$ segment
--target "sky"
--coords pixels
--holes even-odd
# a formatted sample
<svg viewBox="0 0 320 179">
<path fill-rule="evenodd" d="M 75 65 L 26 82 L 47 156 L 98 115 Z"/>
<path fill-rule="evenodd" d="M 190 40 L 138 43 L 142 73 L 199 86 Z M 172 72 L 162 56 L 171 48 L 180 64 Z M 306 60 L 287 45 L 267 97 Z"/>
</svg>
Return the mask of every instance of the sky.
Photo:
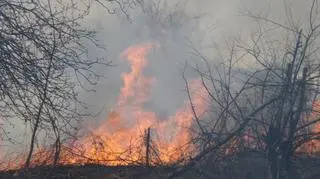
<svg viewBox="0 0 320 179">
<path fill-rule="evenodd" d="M 121 73 L 128 71 L 128 64 L 119 58 L 121 53 L 127 48 L 132 45 L 148 42 L 156 42 L 160 44 L 160 48 L 155 50 L 148 56 L 149 60 L 148 69 L 144 72 L 148 75 L 156 77 L 157 81 L 156 85 L 152 88 L 151 99 L 149 106 L 152 110 L 156 111 L 161 115 L 169 115 L 174 112 L 176 108 L 180 107 L 186 97 L 184 91 L 184 83 L 182 79 L 182 68 L 186 61 L 191 64 L 197 64 L 198 61 L 194 58 L 190 45 L 202 51 L 210 59 L 219 61 L 213 48 L 213 44 L 221 44 L 221 49 L 226 39 L 231 39 L 240 35 L 245 42 L 249 33 L 255 30 L 256 24 L 253 20 L 243 16 L 244 13 L 249 11 L 266 14 L 271 18 L 281 22 L 286 20 L 290 12 L 285 10 L 285 6 L 292 7 L 292 13 L 297 22 L 302 23 L 307 11 L 310 6 L 311 0 L 179 0 L 161 0 L 159 12 L 155 10 L 156 0 L 145 0 L 145 12 L 142 12 L 141 7 L 136 7 L 128 11 L 131 20 L 126 19 L 123 15 L 110 14 L 101 6 L 94 4 L 88 17 L 82 22 L 85 27 L 94 28 L 97 32 L 97 38 L 101 44 L 105 46 L 105 50 L 97 49 L 91 45 L 88 45 L 89 53 L 90 58 L 102 57 L 113 62 L 114 66 L 106 69 L 102 68 L 96 68 L 97 72 L 103 76 L 95 88 L 96 92 L 92 93 L 82 93 L 81 98 L 89 104 L 89 112 L 95 113 L 100 112 L 99 115 L 87 119 L 90 123 L 95 121 L 104 120 L 107 114 L 114 106 L 118 96 L 120 87 L 122 86 Z M 24 131 L 22 140 L 26 140 L 27 126 L 17 124 L 17 135 Z M 192 73 L 188 74 L 189 79 L 196 78 L 195 74 Z M 29 145 L 25 142 L 25 146 Z M 150 5 L 153 10 L 150 10 Z"/>
<path fill-rule="evenodd" d="M 190 63 L 196 64 L 197 60 L 192 55 L 190 44 L 194 47 L 204 52 L 210 59 L 215 60 L 215 53 L 212 44 L 220 44 L 222 49 L 226 39 L 231 39 L 237 36 L 241 36 L 245 42 L 247 35 L 253 32 L 256 24 L 252 19 L 243 16 L 244 13 L 249 12 L 262 13 L 280 22 L 285 22 L 288 12 L 284 12 L 285 6 L 292 7 L 292 12 L 298 21 L 305 15 L 311 1 L 289 0 L 191 0 L 184 1 L 171 0 L 156 0 L 152 1 L 145 1 L 145 6 L 146 12 L 141 12 L 141 8 L 137 7 L 128 13 L 132 21 L 113 15 L 108 14 L 105 9 L 100 6 L 94 6 L 88 18 L 84 24 L 89 27 L 94 27 L 98 32 L 97 38 L 104 44 L 107 50 L 98 52 L 94 49 L 90 49 L 91 54 L 104 57 L 108 60 L 113 61 L 116 66 L 101 71 L 104 75 L 96 89 L 96 93 L 92 94 L 84 94 L 84 98 L 92 105 L 92 109 L 110 109 L 114 105 L 119 89 L 122 83 L 119 75 L 126 69 L 125 63 L 118 58 L 121 52 L 131 45 L 152 41 L 160 43 L 161 47 L 156 53 L 150 55 L 148 68 L 160 83 L 155 87 L 153 95 L 155 108 L 165 111 L 169 111 L 180 105 L 181 101 L 185 96 L 180 92 L 183 88 L 181 69 L 186 61 Z M 156 10 L 148 11 L 148 6 L 155 8 L 155 4 L 149 2 L 160 2 L 159 15 L 155 15 Z M 170 15 L 173 17 L 171 22 L 167 20 Z"/>
</svg>

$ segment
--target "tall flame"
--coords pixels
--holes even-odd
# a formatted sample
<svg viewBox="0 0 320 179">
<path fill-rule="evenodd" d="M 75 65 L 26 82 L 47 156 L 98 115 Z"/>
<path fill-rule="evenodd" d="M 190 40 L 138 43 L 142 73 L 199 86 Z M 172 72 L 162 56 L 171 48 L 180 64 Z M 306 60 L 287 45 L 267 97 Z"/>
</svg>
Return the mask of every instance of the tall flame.
<svg viewBox="0 0 320 179">
<path fill-rule="evenodd" d="M 85 154 L 89 158 L 95 158 L 102 161 L 107 161 L 107 165 L 127 164 L 127 160 L 132 161 L 137 161 L 144 156 L 143 138 L 144 132 L 149 127 L 155 129 L 153 136 L 154 142 L 153 149 L 157 156 L 158 160 L 167 163 L 174 162 L 187 155 L 192 151 L 193 146 L 188 144 L 188 149 L 184 146 L 190 141 L 191 136 L 188 130 L 191 126 L 193 121 L 193 112 L 187 102 L 182 108 L 178 110 L 176 114 L 166 119 L 158 119 L 155 113 L 151 111 L 147 111 L 143 109 L 144 103 L 148 101 L 149 97 L 150 89 L 155 82 L 155 78 L 147 77 L 143 75 L 143 70 L 147 65 L 147 61 L 146 56 L 151 48 L 155 45 L 151 44 L 142 44 L 130 47 L 123 52 L 121 56 L 126 58 L 129 62 L 131 66 L 131 71 L 122 75 L 124 85 L 121 90 L 121 93 L 118 99 L 117 107 L 100 126 L 92 131 L 95 135 L 100 136 L 102 143 L 108 146 L 105 150 L 106 155 L 101 155 L 97 156 L 91 145 L 87 145 L 88 143 L 87 138 L 80 142 L 86 146 L 86 151 L 91 151 Z M 198 92 L 193 94 L 192 99 L 194 104 L 197 108 L 197 113 L 203 113 L 207 108 L 201 95 L 202 93 L 201 88 L 198 88 Z M 200 84 L 199 81 L 193 81 L 189 84 L 193 87 Z"/>
<path fill-rule="evenodd" d="M 148 65 L 147 54 L 157 45 L 149 43 L 131 46 L 121 54 L 121 58 L 127 60 L 130 65 L 130 72 L 122 74 L 123 85 L 114 108 L 108 115 L 106 119 L 101 122 L 99 126 L 90 130 L 90 134 L 78 140 L 71 144 L 62 146 L 59 164 L 78 164 L 91 163 L 107 165 L 119 165 L 140 164 L 146 160 L 146 143 L 150 143 L 149 152 L 151 156 L 151 164 L 159 163 L 166 164 L 187 160 L 189 156 L 193 155 L 196 150 L 196 145 L 190 142 L 193 136 L 190 130 L 194 122 L 195 113 L 199 116 L 203 114 L 208 108 L 207 104 L 205 100 L 208 96 L 200 80 L 193 80 L 188 82 L 192 106 L 189 100 L 186 100 L 182 107 L 176 111 L 176 113 L 166 119 L 159 119 L 155 112 L 146 110 L 144 106 L 149 99 L 152 85 L 157 82 L 155 78 L 144 76 L 143 71 Z M 52 152 L 42 148 L 35 152 L 33 159 L 33 165 L 41 165 L 45 161 L 52 164 Z M 22 167 L 24 163 L 23 157 L 18 157 L 18 159 L 4 166 L 0 166 L 1 170 L 18 168 Z M 309 152 L 315 151 L 320 151 L 320 142 L 317 140 L 312 140 L 305 145 L 312 147 L 307 147 Z M 229 147 L 226 149 L 225 154 L 233 153 L 239 142 L 238 140 L 232 140 Z M 243 139 L 251 145 L 253 140 L 248 133 Z M 312 129 L 315 134 L 320 132 L 320 125 L 319 123 Z M 151 128 L 151 135 L 148 142 L 146 139 L 146 130 Z M 320 101 L 314 104 L 313 108 L 320 110 Z"/>
<path fill-rule="evenodd" d="M 149 43 L 131 46 L 121 54 L 121 58 L 127 59 L 131 67 L 130 72 L 122 74 L 123 85 L 114 110 L 109 113 L 106 119 L 101 122 L 99 127 L 91 129 L 89 134 L 69 144 L 63 145 L 60 153 L 59 164 L 65 165 L 70 164 L 80 164 L 91 163 L 107 165 L 126 165 L 144 162 L 146 157 L 146 142 L 150 144 L 149 152 L 151 156 L 150 164 L 154 164 L 158 162 L 166 164 L 184 160 L 195 151 L 195 144 L 189 143 L 192 137 L 189 130 L 193 123 L 194 112 L 200 115 L 206 111 L 207 107 L 204 94 L 206 94 L 200 80 L 193 80 L 189 82 L 189 89 L 194 109 L 191 108 L 188 99 L 184 104 L 176 113 L 167 119 L 159 119 L 155 112 L 149 111 L 144 109 L 144 105 L 149 99 L 151 87 L 156 82 L 155 78 L 144 76 L 143 71 L 148 64 L 147 55 L 151 49 L 158 45 Z M 53 151 L 42 148 L 34 152 L 32 164 L 34 166 L 53 163 Z M 16 159 L 0 165 L 1 170 L 15 169 L 23 167 L 25 156 L 17 156 Z M 145 130 L 152 128 L 150 140 L 146 141 L 146 137 Z"/>
<path fill-rule="evenodd" d="M 157 161 L 164 163 L 171 163 L 182 159 L 191 154 L 195 147 L 194 145 L 188 143 L 192 137 L 189 130 L 193 123 L 193 119 L 194 115 L 188 101 L 173 115 L 167 119 L 158 119 L 155 112 L 144 110 L 143 106 L 149 99 L 150 92 L 152 85 L 156 82 L 155 78 L 143 76 L 143 70 L 147 65 L 148 62 L 146 57 L 148 53 L 154 46 L 153 44 L 142 44 L 130 47 L 122 53 L 121 57 L 127 59 L 131 66 L 130 72 L 122 74 L 123 83 L 118 100 L 116 108 L 108 115 L 107 119 L 102 122 L 99 127 L 91 131 L 94 136 L 98 136 L 99 147 L 93 147 L 92 142 L 92 136 L 84 138 L 77 142 L 77 145 L 82 147 L 84 156 L 91 159 L 95 162 L 99 161 L 100 163 L 108 165 L 125 165 L 133 162 L 140 161 L 145 157 L 145 150 L 144 143 L 146 142 L 144 136 L 144 131 L 150 127 L 153 129 L 150 143 L 152 144 L 152 153 Z M 189 85 L 191 90 L 197 90 L 192 94 L 191 98 L 197 114 L 203 113 L 207 108 L 203 94 L 205 94 L 202 88 L 199 80 L 192 80 Z M 81 162 L 82 158 L 73 158 L 72 162 L 77 163 Z"/>
</svg>

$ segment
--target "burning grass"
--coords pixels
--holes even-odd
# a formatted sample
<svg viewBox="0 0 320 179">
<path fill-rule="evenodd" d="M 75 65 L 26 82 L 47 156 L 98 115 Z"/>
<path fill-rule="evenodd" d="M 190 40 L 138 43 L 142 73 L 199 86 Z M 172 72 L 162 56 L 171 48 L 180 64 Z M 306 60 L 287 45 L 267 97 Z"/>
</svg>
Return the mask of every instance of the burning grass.
<svg viewBox="0 0 320 179">
<path fill-rule="evenodd" d="M 28 169 L 12 170 L 4 172 L 0 172 L 0 178 L 31 178 L 40 179 L 45 178 L 49 179 L 58 178 L 64 178 L 69 179 L 73 178 L 96 179 L 100 178 L 103 179 L 122 179 L 137 178 L 141 179 L 154 178 L 167 178 L 170 173 L 175 171 L 176 167 L 174 166 L 160 166 L 147 168 L 144 166 L 138 165 L 116 166 L 109 166 L 94 164 L 86 164 L 84 165 L 75 165 L 41 166 Z M 247 179 L 251 177 L 251 179 L 267 179 L 268 174 L 267 171 L 267 160 L 264 154 L 256 152 L 245 152 L 238 152 L 231 155 L 224 155 L 223 157 L 211 156 L 206 157 L 206 159 L 199 163 L 198 166 L 189 170 L 184 174 L 177 178 L 184 178 L 189 179 L 197 178 L 201 179 L 210 178 L 228 179 L 232 178 L 243 179 Z M 320 163 L 320 158 L 300 155 L 294 157 L 293 164 L 293 168 L 296 178 L 292 179 L 317 179 L 320 175 L 319 171 Z"/>
<path fill-rule="evenodd" d="M 156 171 L 165 173 L 172 169 L 177 165 L 182 165 L 191 160 L 200 149 L 192 141 L 193 137 L 190 129 L 195 121 L 194 119 L 195 115 L 201 116 L 207 110 L 208 106 L 206 102 L 207 94 L 200 80 L 194 79 L 188 82 L 189 85 L 190 97 L 176 113 L 166 119 L 159 119 L 155 112 L 146 110 L 143 106 L 149 99 L 151 86 L 156 82 L 156 78 L 144 76 L 143 69 L 148 65 L 147 55 L 151 48 L 155 48 L 156 45 L 148 43 L 130 47 L 122 53 L 121 57 L 126 59 L 130 64 L 131 68 L 130 72 L 122 74 L 123 83 L 118 100 L 113 111 L 110 112 L 106 120 L 102 121 L 97 128 L 91 129 L 90 134 L 62 146 L 59 158 L 54 159 L 54 152 L 51 147 L 38 149 L 33 155 L 31 165 L 34 169 L 31 170 L 36 172 L 38 166 L 42 166 L 41 170 L 57 173 L 62 172 L 65 176 L 77 176 L 71 172 L 79 173 L 84 168 L 90 173 L 92 166 L 99 171 L 97 177 L 106 177 L 108 172 L 127 170 L 134 173 L 133 170 L 145 172 L 144 166 L 148 165 L 148 169 L 157 166 Z M 259 145 L 253 144 L 254 138 L 248 130 L 244 135 L 233 139 L 222 148 L 221 156 L 236 156 L 240 150 L 242 144 L 253 147 L 257 147 Z M 25 156 L 21 155 L 4 162 L 0 169 L 8 174 L 14 175 L 14 172 L 8 171 L 24 168 Z M 312 140 L 307 143 L 302 151 L 313 153 L 320 151 L 319 140 Z M 320 128 L 319 124 L 313 128 L 313 132 L 318 133 Z M 262 158 L 261 163 L 266 162 Z M 51 169 L 52 165 L 56 166 Z M 129 174 L 133 176 L 137 174 Z"/>
<path fill-rule="evenodd" d="M 205 101 L 206 96 L 200 80 L 190 80 L 190 92 L 192 101 L 195 108 L 191 109 L 188 99 L 184 104 L 175 114 L 166 119 L 159 119 L 153 111 L 144 110 L 143 106 L 149 99 L 151 86 L 156 82 L 156 78 L 144 76 L 143 69 L 148 65 L 147 55 L 151 48 L 156 48 L 155 44 L 148 43 L 131 46 L 121 54 L 121 58 L 127 59 L 131 67 L 130 71 L 122 74 L 123 86 L 120 91 L 117 103 L 113 111 L 110 112 L 106 120 L 102 121 L 97 128 L 93 128 L 88 135 L 61 147 L 60 156 L 58 162 L 59 165 L 79 164 L 99 164 L 109 166 L 140 164 L 145 158 L 147 150 L 153 157 L 149 164 L 171 164 L 184 161 L 195 153 L 195 148 L 194 144 L 190 143 L 192 136 L 189 130 L 194 122 L 194 113 L 201 114 L 205 112 L 207 108 Z M 52 159 L 54 154 L 51 150 L 42 148 L 37 150 L 33 156 L 32 166 L 46 165 L 54 163 Z M 25 157 L 18 156 L 14 161 L 3 165 L 2 169 L 14 169 L 23 167 L 23 162 Z M 146 141 L 145 131 L 149 128 L 152 130 L 150 136 L 151 140 Z M 146 149 L 145 147 L 146 142 L 151 144 L 150 148 Z"/>
</svg>

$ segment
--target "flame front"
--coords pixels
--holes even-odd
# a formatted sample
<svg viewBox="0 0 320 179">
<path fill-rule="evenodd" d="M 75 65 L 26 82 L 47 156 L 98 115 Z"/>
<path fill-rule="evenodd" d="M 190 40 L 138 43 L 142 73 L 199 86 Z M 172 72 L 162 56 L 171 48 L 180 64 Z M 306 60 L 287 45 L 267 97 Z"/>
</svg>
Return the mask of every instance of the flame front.
<svg viewBox="0 0 320 179">
<path fill-rule="evenodd" d="M 150 43 L 131 46 L 121 54 L 121 58 L 127 60 L 130 65 L 130 72 L 122 74 L 123 86 L 114 108 L 108 115 L 106 119 L 101 122 L 97 128 L 91 129 L 89 134 L 84 137 L 77 140 L 71 144 L 62 146 L 59 160 L 59 164 L 65 165 L 70 164 L 85 164 L 90 163 L 106 165 L 120 165 L 141 164 L 145 162 L 146 154 L 146 142 L 150 143 L 149 153 L 151 157 L 150 164 L 169 164 L 188 160 L 190 156 L 194 155 L 196 151 L 196 146 L 191 142 L 192 136 L 191 128 L 194 122 L 195 113 L 199 116 L 203 114 L 208 108 L 206 101 L 208 93 L 206 91 L 201 80 L 193 80 L 188 82 L 188 87 L 192 104 L 190 106 L 190 99 L 186 100 L 182 107 L 176 111 L 176 113 L 166 119 L 159 119 L 155 112 L 146 110 L 144 106 L 149 99 L 152 86 L 156 82 L 156 78 L 144 76 L 143 72 L 144 68 L 148 66 L 147 56 L 150 50 L 156 46 Z M 40 149 L 34 153 L 33 162 L 33 166 L 40 165 L 44 163 L 53 164 L 51 151 Z M 20 157 L 14 162 L 0 168 L 3 170 L 23 167 L 24 157 Z M 312 140 L 306 144 L 313 147 L 307 147 L 308 152 L 320 150 L 320 143 L 316 140 Z M 232 140 L 229 147 L 226 149 L 225 154 L 233 153 L 234 147 L 238 147 L 238 141 Z M 148 128 L 152 128 L 151 133 L 150 140 L 146 141 L 145 132 Z M 320 133 L 320 123 L 313 127 L 313 133 Z M 251 144 L 253 139 L 248 136 L 244 136 L 244 140 Z M 320 109 L 320 104 L 316 103 L 315 108 Z"/>
<path fill-rule="evenodd" d="M 86 163 L 90 162 L 108 165 L 126 165 L 144 161 L 145 153 L 145 130 L 149 128 L 153 129 L 150 143 L 152 147 L 151 151 L 156 161 L 166 164 L 182 160 L 191 155 L 195 148 L 194 144 L 188 144 L 192 137 L 189 130 L 193 123 L 194 114 L 188 102 L 173 115 L 167 119 L 158 119 L 155 112 L 144 110 L 143 106 L 149 99 L 150 92 L 152 85 L 156 82 L 155 78 L 143 76 L 143 70 L 147 65 L 148 62 L 146 57 L 148 53 L 155 45 L 151 44 L 142 44 L 130 47 L 122 53 L 121 57 L 127 59 L 131 66 L 131 71 L 122 75 L 123 83 L 116 107 L 99 126 L 100 127 L 91 130 L 92 134 L 76 142 L 73 148 L 79 149 L 84 157 L 62 158 L 67 163 Z M 200 80 L 192 80 L 189 85 L 191 90 L 197 90 L 192 94 L 191 98 L 197 114 L 203 113 L 207 109 L 203 94 L 205 94 L 201 86 Z"/>
<path fill-rule="evenodd" d="M 126 59 L 129 63 L 131 68 L 130 72 L 122 74 L 123 86 L 114 109 L 109 113 L 106 119 L 99 124 L 99 127 L 91 129 L 89 134 L 71 143 L 62 146 L 58 163 L 62 165 L 75 164 L 86 164 L 90 163 L 106 165 L 120 165 L 141 164 L 145 162 L 146 154 L 146 142 L 150 142 L 150 153 L 151 159 L 150 164 L 167 164 L 184 161 L 195 152 L 195 145 L 189 142 L 192 137 L 189 130 L 193 123 L 194 112 L 200 115 L 206 111 L 207 107 L 204 99 L 206 99 L 204 89 L 201 84 L 201 80 L 193 80 L 189 82 L 189 89 L 194 108 L 192 109 L 188 99 L 184 104 L 176 113 L 167 119 L 158 119 L 156 113 L 151 111 L 145 110 L 143 105 L 149 100 L 150 93 L 152 85 L 156 82 L 155 78 L 144 76 L 143 69 L 147 66 L 148 62 L 146 57 L 150 50 L 157 45 L 149 43 L 129 47 L 121 55 L 121 59 Z M 41 148 L 34 152 L 31 164 L 33 166 L 48 164 L 52 164 L 54 155 L 51 149 Z M 0 165 L 1 170 L 17 169 L 23 167 L 25 159 L 24 153 L 22 156 L 18 156 L 14 159 L 6 160 L 9 162 Z M 152 129 L 150 141 L 145 141 L 145 132 L 148 128 Z"/>
</svg>

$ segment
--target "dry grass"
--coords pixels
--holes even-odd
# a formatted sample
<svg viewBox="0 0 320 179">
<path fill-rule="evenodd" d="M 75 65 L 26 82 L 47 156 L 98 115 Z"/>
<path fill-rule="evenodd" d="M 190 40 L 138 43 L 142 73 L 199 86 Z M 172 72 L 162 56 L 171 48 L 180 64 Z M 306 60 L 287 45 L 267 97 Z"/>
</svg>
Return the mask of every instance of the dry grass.
<svg viewBox="0 0 320 179">
<path fill-rule="evenodd" d="M 156 179 L 166 178 L 174 169 L 170 167 L 156 167 L 148 170 L 144 167 L 140 166 L 123 166 L 111 167 L 96 165 L 86 165 L 82 166 L 66 166 L 50 167 L 46 166 L 34 168 L 27 170 L 9 171 L 0 173 L 0 179 L 25 179 L 23 178 L 36 179 L 84 179 L 145 179 L 149 178 Z M 220 161 L 212 160 L 208 157 L 205 162 L 201 163 L 196 167 L 183 174 L 183 175 L 178 178 L 195 179 L 193 178 L 206 179 L 210 178 L 217 179 L 267 179 L 267 161 L 264 156 L 256 153 L 242 153 L 235 155 L 227 156 Z M 296 179 L 320 179 L 320 158 L 314 157 L 299 156 L 294 159 L 293 173 L 295 173 Z"/>
</svg>

